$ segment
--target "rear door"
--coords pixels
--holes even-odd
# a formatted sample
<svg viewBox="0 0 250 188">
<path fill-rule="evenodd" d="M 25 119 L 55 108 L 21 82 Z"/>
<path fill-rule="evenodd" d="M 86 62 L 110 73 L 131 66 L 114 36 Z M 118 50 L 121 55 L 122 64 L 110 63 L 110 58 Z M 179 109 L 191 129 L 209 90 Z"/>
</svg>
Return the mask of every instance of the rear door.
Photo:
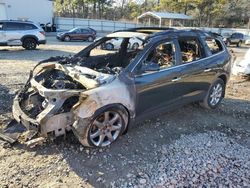
<svg viewBox="0 0 250 188">
<path fill-rule="evenodd" d="M 83 40 L 87 39 L 90 35 L 90 31 L 86 29 L 81 29 L 80 39 Z"/>
<path fill-rule="evenodd" d="M 184 100 L 186 99 L 188 103 L 194 100 L 198 100 L 203 97 L 204 93 L 206 92 L 210 85 L 211 80 L 207 80 L 206 74 L 207 74 L 205 70 L 206 69 L 205 64 L 207 55 L 199 37 L 191 36 L 193 37 L 180 37 L 178 38 L 178 42 L 180 49 L 181 64 L 179 67 L 180 74 L 179 79 L 180 77 L 178 91 Z"/>
<path fill-rule="evenodd" d="M 23 35 L 23 28 L 22 23 L 14 22 L 6 22 L 5 25 L 4 30 L 5 28 L 7 43 L 9 45 L 22 45 L 21 39 Z"/>
</svg>

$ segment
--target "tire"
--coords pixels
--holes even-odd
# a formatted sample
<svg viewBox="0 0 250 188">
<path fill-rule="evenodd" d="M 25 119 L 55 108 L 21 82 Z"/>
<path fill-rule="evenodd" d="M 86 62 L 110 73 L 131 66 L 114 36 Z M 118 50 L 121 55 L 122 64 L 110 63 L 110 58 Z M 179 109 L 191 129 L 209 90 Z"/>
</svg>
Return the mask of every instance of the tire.
<svg viewBox="0 0 250 188">
<path fill-rule="evenodd" d="M 107 43 L 105 46 L 106 50 L 114 50 L 114 45 L 111 43 Z"/>
<path fill-rule="evenodd" d="M 225 83 L 222 79 L 218 78 L 217 78 L 215 82 L 211 85 L 207 93 L 205 98 L 204 99 L 200 104 L 202 107 L 209 109 L 214 109 L 218 107 L 224 97 L 225 93 Z"/>
<path fill-rule="evenodd" d="M 95 39 L 91 36 L 89 36 L 87 40 L 89 42 L 93 42 L 94 40 Z"/>
<path fill-rule="evenodd" d="M 139 44 L 138 43 L 134 43 L 132 46 L 133 51 L 134 50 L 137 50 L 139 48 Z"/>
<path fill-rule="evenodd" d="M 36 49 L 37 45 L 37 43 L 35 39 L 31 38 L 27 38 L 25 39 L 24 40 L 22 46 L 24 48 L 27 50 L 32 50 Z"/>
<path fill-rule="evenodd" d="M 126 130 L 128 123 L 128 112 L 123 107 L 117 106 L 119 107 L 109 107 L 96 113 L 90 122 L 86 127 L 84 131 L 84 136 L 78 140 L 85 146 L 92 147 L 104 147 L 108 146 L 118 139 L 119 136 L 123 134 Z"/>
<path fill-rule="evenodd" d="M 66 35 L 64 38 L 64 41 L 68 42 L 71 41 L 71 40 L 70 36 Z"/>
<path fill-rule="evenodd" d="M 242 41 L 239 41 L 236 46 L 239 47 L 241 47 L 242 43 Z"/>
</svg>

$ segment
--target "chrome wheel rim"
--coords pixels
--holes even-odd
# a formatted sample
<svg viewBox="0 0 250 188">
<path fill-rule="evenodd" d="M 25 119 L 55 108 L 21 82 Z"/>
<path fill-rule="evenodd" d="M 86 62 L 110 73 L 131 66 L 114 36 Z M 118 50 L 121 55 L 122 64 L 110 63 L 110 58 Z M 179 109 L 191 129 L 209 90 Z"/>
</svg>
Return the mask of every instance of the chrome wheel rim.
<svg viewBox="0 0 250 188">
<path fill-rule="evenodd" d="M 219 102 L 222 96 L 223 88 L 221 84 L 219 83 L 217 83 L 214 87 L 213 85 L 212 91 L 210 95 L 210 104 L 213 106 L 217 105 Z"/>
<path fill-rule="evenodd" d="M 92 143 L 96 146 L 100 147 L 104 147 L 109 145 L 117 139 L 120 134 L 122 126 L 122 119 L 120 114 L 114 111 L 106 111 L 97 117 L 93 122 L 89 133 L 89 137 Z"/>
</svg>

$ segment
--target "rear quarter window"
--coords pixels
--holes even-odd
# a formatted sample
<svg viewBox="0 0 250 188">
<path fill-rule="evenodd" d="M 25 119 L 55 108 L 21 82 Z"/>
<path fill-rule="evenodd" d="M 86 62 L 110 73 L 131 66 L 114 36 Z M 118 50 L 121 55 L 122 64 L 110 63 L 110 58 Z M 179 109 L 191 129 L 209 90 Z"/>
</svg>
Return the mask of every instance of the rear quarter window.
<svg viewBox="0 0 250 188">
<path fill-rule="evenodd" d="M 206 40 L 205 40 L 208 47 L 211 53 L 211 54 L 215 54 L 219 53 L 223 51 L 223 47 L 221 43 L 218 39 L 214 38 L 206 38 Z"/>
<path fill-rule="evenodd" d="M 37 27 L 35 25 L 31 24 L 23 24 L 23 26 L 24 30 L 28 30 L 37 29 Z"/>
</svg>

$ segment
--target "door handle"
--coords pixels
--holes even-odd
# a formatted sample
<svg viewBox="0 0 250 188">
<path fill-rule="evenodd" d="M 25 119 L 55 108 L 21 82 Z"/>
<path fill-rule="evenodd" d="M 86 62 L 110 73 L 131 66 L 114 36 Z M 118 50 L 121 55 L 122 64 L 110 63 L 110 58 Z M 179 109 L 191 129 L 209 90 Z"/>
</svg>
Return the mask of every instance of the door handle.
<svg viewBox="0 0 250 188">
<path fill-rule="evenodd" d="M 203 71 L 205 72 L 209 72 L 213 69 L 210 68 L 207 68 Z"/>
<path fill-rule="evenodd" d="M 178 82 L 177 81 L 181 80 L 181 77 L 175 77 L 170 81 L 174 82 Z"/>
</svg>

